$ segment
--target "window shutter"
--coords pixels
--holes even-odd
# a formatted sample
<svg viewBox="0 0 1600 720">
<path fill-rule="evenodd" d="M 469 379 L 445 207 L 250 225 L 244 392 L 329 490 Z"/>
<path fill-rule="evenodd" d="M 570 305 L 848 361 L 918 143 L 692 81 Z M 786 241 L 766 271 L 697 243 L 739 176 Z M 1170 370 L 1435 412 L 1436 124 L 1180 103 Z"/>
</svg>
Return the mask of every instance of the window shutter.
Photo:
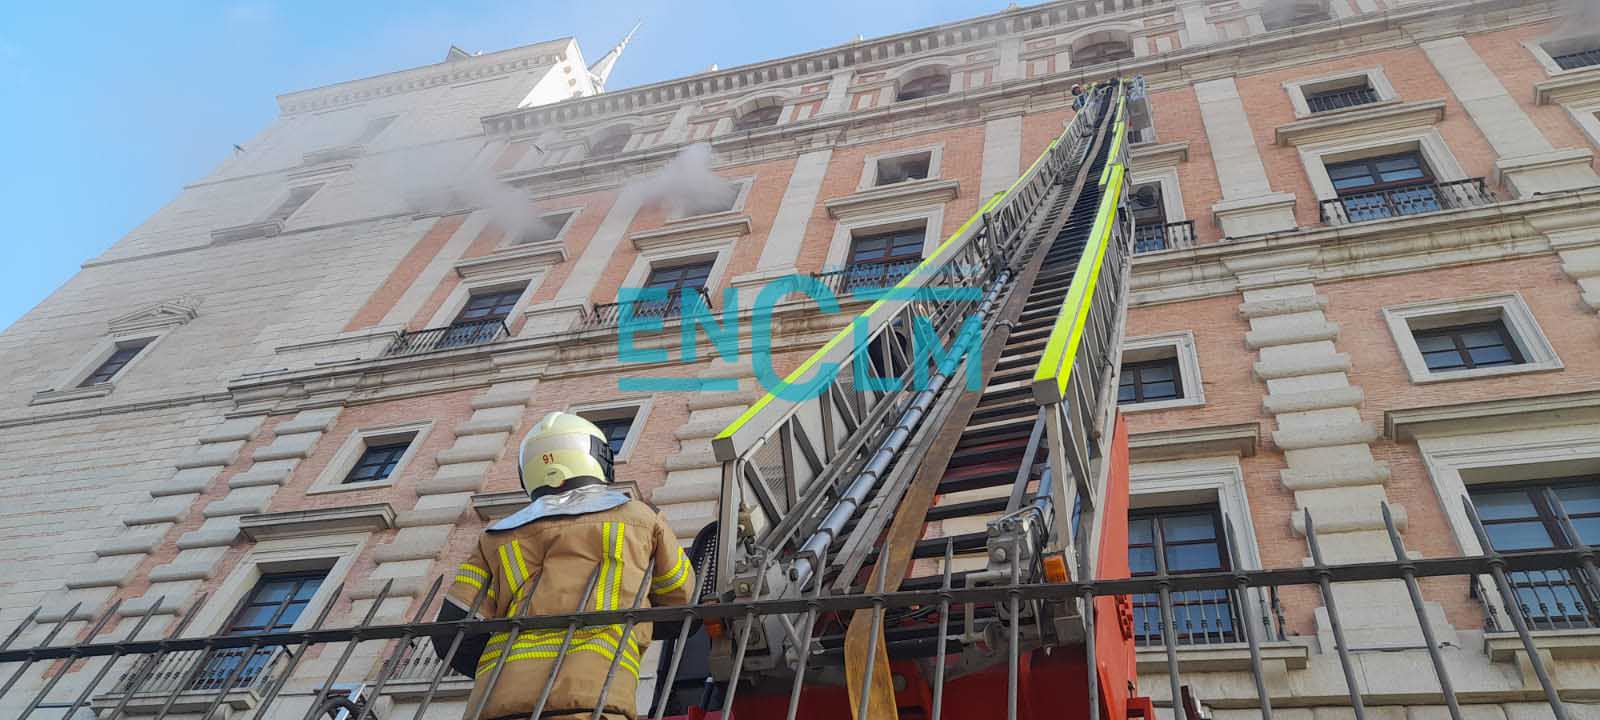
<svg viewBox="0 0 1600 720">
<path fill-rule="evenodd" d="M 276 220 L 280 222 L 285 222 L 297 211 L 321 188 L 323 184 L 316 184 L 294 187 L 290 189 L 287 198 L 268 216 L 267 220 Z"/>
</svg>

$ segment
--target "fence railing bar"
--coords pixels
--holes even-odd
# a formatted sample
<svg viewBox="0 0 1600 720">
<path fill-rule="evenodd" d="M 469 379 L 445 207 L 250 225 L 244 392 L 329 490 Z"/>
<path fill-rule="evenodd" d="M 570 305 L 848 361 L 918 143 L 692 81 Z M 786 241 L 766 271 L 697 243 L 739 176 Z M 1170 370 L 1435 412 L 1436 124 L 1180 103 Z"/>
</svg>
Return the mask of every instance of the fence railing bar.
<svg viewBox="0 0 1600 720">
<path fill-rule="evenodd" d="M 673 688 L 683 655 L 685 651 L 691 631 L 694 614 L 690 609 L 684 613 L 672 656 L 669 662 L 668 671 L 661 686 L 664 690 L 663 694 L 655 700 L 656 708 L 652 716 L 653 720 L 662 720 L 665 711 L 673 692 Z"/>
<path fill-rule="evenodd" d="M 363 703 L 361 711 L 354 720 L 364 720 L 374 713 L 373 707 L 405 656 L 406 650 L 410 645 L 412 636 L 408 634 L 400 638 L 392 655 L 382 669 L 370 692 L 371 700 Z M 443 585 L 444 576 L 440 575 L 432 584 L 412 618 L 412 625 L 420 623 Z"/>
<path fill-rule="evenodd" d="M 1257 695 L 1262 720 L 1272 720 L 1272 706 L 1270 696 L 1265 684 L 1259 639 L 1256 632 L 1254 614 L 1256 610 L 1246 594 L 1248 586 L 1244 574 L 1236 574 L 1236 603 L 1242 606 L 1237 612 L 1239 619 L 1238 624 L 1242 625 L 1249 652 L 1252 676 Z M 1223 522 L 1230 559 L 1230 566 L 1236 570 L 1240 567 L 1238 545 L 1232 522 Z M 1263 617 L 1268 613 L 1264 606 L 1261 610 Z"/>
<path fill-rule="evenodd" d="M 394 579 L 386 580 L 359 625 L 351 631 L 349 639 L 342 653 L 320 688 L 302 720 L 312 720 L 319 711 L 338 677 L 359 644 L 363 640 L 362 631 L 370 626 L 380 607 L 391 592 Z"/>
<path fill-rule="evenodd" d="M 1439 649 L 1439 645 L 1429 620 L 1420 587 L 1413 573 L 1405 569 L 1409 562 L 1409 558 L 1387 502 L 1380 502 L 1380 509 L 1397 562 L 1401 563 L 1404 580 L 1432 664 L 1452 720 L 1462 720 L 1461 712 L 1457 702 L 1451 679 Z"/>
<path fill-rule="evenodd" d="M 1157 550 L 1154 554 L 1157 572 L 1157 588 L 1158 610 L 1161 626 L 1161 634 L 1165 649 L 1168 680 L 1174 720 L 1185 720 L 1185 713 L 1181 701 L 1181 683 L 1177 653 L 1178 639 L 1173 616 L 1171 590 L 1172 577 L 1169 573 L 1164 551 Z"/>
<path fill-rule="evenodd" d="M 1086 590 L 1083 594 L 1083 614 L 1085 630 L 1085 654 L 1087 700 L 1087 720 L 1100 720 L 1099 698 L 1099 677 L 1097 657 L 1097 651 L 1095 595 L 1092 590 Z M 1079 568 L 1088 568 L 1088 563 L 1080 562 Z M 1086 553 L 1079 554 L 1086 557 Z"/>
<path fill-rule="evenodd" d="M 33 625 L 34 621 L 42 610 L 42 607 L 35 607 L 6 637 L 4 641 L 0 641 L 0 651 L 8 650 L 12 644 L 25 630 Z"/>
<path fill-rule="evenodd" d="M 1527 659 L 1540 683 L 1556 720 L 1568 720 L 1566 709 L 1545 666 L 1541 655 L 1529 631 L 1523 612 L 1515 611 L 1518 605 L 1514 592 L 1506 578 L 1504 558 L 1493 546 L 1470 499 L 1464 495 L 1462 499 L 1467 515 L 1488 565 L 1489 572 L 1497 587 L 1507 608 L 1507 612 L 1522 643 Z"/>
<path fill-rule="evenodd" d="M 1007 720 L 1016 720 L 1018 716 L 1018 691 L 1020 671 L 1020 595 L 1013 589 L 1007 596 L 1009 615 L 1007 619 L 1008 629 L 1008 660 L 1007 709 Z M 1020 585 L 1021 557 L 1021 538 L 1017 537 L 1013 539 L 1009 560 L 1011 567 L 1011 584 L 1014 588 Z"/>
<path fill-rule="evenodd" d="M 272 680 L 255 714 L 252 716 L 253 720 L 262 720 L 274 700 L 290 680 L 311 644 L 308 639 L 301 641 L 297 648 L 289 653 L 289 658 L 284 668 L 280 670 L 278 677 Z M 324 606 L 309 629 L 314 631 L 322 628 L 337 602 L 330 600 Z M 344 587 L 342 582 L 332 598 L 338 598 Z"/>
<path fill-rule="evenodd" d="M 805 613 L 801 630 L 802 636 L 796 648 L 796 656 L 795 677 L 791 688 L 789 703 L 786 714 L 786 720 L 796 720 L 801 691 L 812 647 L 814 628 L 817 617 L 817 605 L 815 601 L 820 598 L 826 585 L 825 578 L 817 577 L 813 586 L 812 597 L 813 602 L 809 603 Z M 819 557 L 819 565 L 826 567 L 826 547 Z M 939 720 L 936 709 L 933 720 Z M 939 707 L 936 693 L 935 708 Z"/>
<path fill-rule="evenodd" d="M 241 654 L 230 669 L 222 684 L 215 693 L 212 700 L 201 715 L 201 720 L 209 720 L 227 696 L 233 689 L 239 678 L 254 660 L 261 646 L 259 642 L 253 644 Z M 228 656 L 226 654 L 213 656 L 208 654 L 199 659 L 197 666 L 208 668 L 214 660 Z M 274 658 L 269 651 L 268 660 L 263 664 L 269 668 Z"/>
<path fill-rule="evenodd" d="M 120 717 L 128 704 L 143 685 L 156 671 L 160 663 L 172 651 L 164 643 L 181 638 L 190 623 L 198 614 L 198 610 L 209 599 L 209 594 L 202 594 L 198 600 L 174 627 L 162 643 L 149 659 L 148 663 L 138 670 L 133 678 L 125 686 L 125 691 L 107 720 L 115 720 Z"/>
<path fill-rule="evenodd" d="M 855 716 L 856 720 L 865 720 L 869 718 L 868 712 L 873 694 L 873 679 L 876 666 L 876 657 L 882 631 L 885 610 L 880 602 L 873 607 L 864 669 L 861 678 L 861 688 L 857 711 Z M 889 564 L 888 553 L 881 553 L 876 568 L 874 585 L 877 593 L 882 593 L 885 584 Z"/>
<path fill-rule="evenodd" d="M 568 651 L 581 622 L 579 618 L 574 618 L 566 626 L 561 644 L 554 659 L 548 676 L 535 705 L 529 716 L 529 720 L 539 720 L 553 690 Z M 475 719 L 479 717 L 497 683 L 506 662 L 514 647 L 514 643 L 521 628 L 520 624 L 511 626 L 504 644 L 504 649 L 476 707 L 467 717 Z M 587 604 L 597 585 L 601 569 L 606 566 L 602 563 L 596 566 L 588 581 L 580 603 L 580 608 Z M 518 608 L 517 615 L 519 619 L 524 615 L 522 608 Z M 526 599 L 531 600 L 534 593 L 530 591 Z"/>
<path fill-rule="evenodd" d="M 428 688 L 423 695 L 412 720 L 421 720 L 426 712 L 435 696 L 444 675 L 451 670 L 451 664 L 461 645 L 469 631 L 469 625 L 459 624 L 451 635 L 451 641 L 431 679 Z M 492 584 L 483 582 L 475 594 L 466 615 L 469 620 L 478 613 Z M 429 637 L 430 645 L 433 638 Z"/>
<path fill-rule="evenodd" d="M 1318 583 L 1342 670 L 1345 678 L 1355 720 L 1365 720 L 1365 710 L 1361 692 L 1338 611 L 1327 566 L 1321 554 L 1314 523 L 1310 510 L 1306 508 L 1303 513 L 1306 536 L 1314 567 L 1318 572 Z"/>
<path fill-rule="evenodd" d="M 598 693 L 599 698 L 591 715 L 591 720 L 600 720 L 605 708 L 606 698 L 631 637 L 636 621 L 632 615 L 622 624 L 622 632 L 618 638 L 616 649 Z M 655 559 L 653 556 L 647 563 L 639 587 L 629 609 L 637 609 L 641 607 L 654 574 Z"/>
<path fill-rule="evenodd" d="M 58 661 L 59 666 L 36 695 L 25 707 L 18 720 L 24 720 L 34 712 L 75 662 L 78 656 L 74 655 Z M 88 632 L 86 638 L 91 641 L 101 632 L 120 607 L 123 601 L 119 598 L 111 606 L 98 620 Z"/>
<path fill-rule="evenodd" d="M 83 603 L 77 602 L 56 623 L 46 636 L 35 649 L 47 647 L 53 642 L 55 638 L 81 607 Z M 36 659 L 31 651 L 23 663 L 0 689 L 0 698 L 4 697 L 28 670 Z M 68 657 L 73 657 L 69 653 Z"/>
<path fill-rule="evenodd" d="M 756 620 L 757 613 L 753 606 L 747 606 L 744 623 L 735 649 L 733 667 L 721 708 L 722 720 L 731 720 L 734 701 L 737 693 L 738 684 L 751 632 Z M 757 577 L 752 597 L 760 597 L 764 588 L 765 581 L 770 568 L 770 562 L 764 558 L 759 564 Z M 819 576 L 816 581 L 820 582 L 824 579 Z"/>
<path fill-rule="evenodd" d="M 936 652 L 934 685 L 930 720 L 941 720 L 945 682 L 949 623 L 950 597 L 954 559 L 954 547 L 953 540 L 947 539 L 944 552 L 939 607 L 939 620 L 938 643 Z M 791 714 L 790 720 L 795 720 Z"/>
</svg>

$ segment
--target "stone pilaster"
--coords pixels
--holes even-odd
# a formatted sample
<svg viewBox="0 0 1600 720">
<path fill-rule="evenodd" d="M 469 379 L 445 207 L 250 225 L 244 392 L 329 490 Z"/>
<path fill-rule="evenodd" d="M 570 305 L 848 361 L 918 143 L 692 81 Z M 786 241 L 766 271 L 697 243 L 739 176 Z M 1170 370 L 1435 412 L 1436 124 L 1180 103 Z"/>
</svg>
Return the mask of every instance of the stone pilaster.
<svg viewBox="0 0 1600 720">
<path fill-rule="evenodd" d="M 722 480 L 722 465 L 716 460 L 710 440 L 762 395 L 750 364 L 742 362 L 736 365 L 717 363 L 699 375 L 704 378 L 738 378 L 738 391 L 703 391 L 689 397 L 690 414 L 686 423 L 675 433 L 680 442 L 680 451 L 666 459 L 667 480 L 651 494 L 651 499 L 663 512 L 678 537 L 687 544 L 704 525 L 716 520 Z"/>
</svg>

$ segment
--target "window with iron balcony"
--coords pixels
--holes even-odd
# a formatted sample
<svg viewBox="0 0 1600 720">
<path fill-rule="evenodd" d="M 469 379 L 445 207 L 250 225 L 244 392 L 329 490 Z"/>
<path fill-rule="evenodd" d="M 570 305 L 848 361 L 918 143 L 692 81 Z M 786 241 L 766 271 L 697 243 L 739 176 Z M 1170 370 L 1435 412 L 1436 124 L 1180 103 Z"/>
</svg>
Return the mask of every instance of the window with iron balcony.
<svg viewBox="0 0 1600 720">
<path fill-rule="evenodd" d="M 1573 548 L 1580 544 L 1600 546 L 1600 478 L 1590 476 L 1469 488 L 1469 497 L 1492 547 L 1499 552 L 1510 552 Z M 1600 588 L 1580 572 L 1559 569 L 1516 571 L 1506 574 L 1519 606 L 1512 611 L 1519 612 L 1532 629 L 1600 628 Z M 1490 630 L 1506 630 L 1492 611 L 1486 616 Z"/>
<path fill-rule="evenodd" d="M 1170 574 L 1228 571 L 1232 568 L 1220 509 L 1214 504 L 1139 509 L 1129 512 L 1129 568 L 1133 577 L 1157 575 L 1162 568 Z M 1175 645 L 1198 645 L 1239 642 L 1242 638 L 1240 625 L 1244 620 L 1233 590 L 1196 590 L 1171 593 L 1171 602 Z M 1132 595 L 1134 639 L 1139 646 L 1165 645 L 1159 599 L 1156 594 Z"/>
<path fill-rule="evenodd" d="M 1325 169 L 1338 197 L 1320 203 L 1323 222 L 1334 225 L 1362 222 L 1485 205 L 1494 200 L 1481 179 L 1470 179 L 1439 183 L 1419 151 L 1413 151 L 1325 164 Z"/>
</svg>

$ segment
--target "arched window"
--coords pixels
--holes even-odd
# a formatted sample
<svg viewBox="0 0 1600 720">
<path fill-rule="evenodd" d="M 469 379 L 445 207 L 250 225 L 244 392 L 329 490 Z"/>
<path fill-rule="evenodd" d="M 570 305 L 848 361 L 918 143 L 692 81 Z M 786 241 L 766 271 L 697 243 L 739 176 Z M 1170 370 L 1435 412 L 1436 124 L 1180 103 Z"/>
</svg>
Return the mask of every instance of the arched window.
<svg viewBox="0 0 1600 720">
<path fill-rule="evenodd" d="M 604 135 L 592 144 L 590 150 L 589 157 L 603 157 L 617 154 L 624 149 L 631 136 L 631 132 L 626 129 L 618 129 Z"/>
<path fill-rule="evenodd" d="M 919 77 L 901 84 L 898 90 L 896 101 L 906 101 L 941 95 L 949 92 L 950 86 L 950 79 L 947 74 L 937 73 Z"/>
<path fill-rule="evenodd" d="M 1134 58 L 1133 50 L 1127 41 L 1116 39 L 1108 39 L 1086 44 L 1074 49 L 1071 56 L 1072 63 L 1074 67 L 1088 66 Z"/>
<path fill-rule="evenodd" d="M 738 116 L 734 122 L 734 131 L 748 131 L 776 125 L 782 112 L 782 105 L 771 105 L 752 109 Z"/>
</svg>

